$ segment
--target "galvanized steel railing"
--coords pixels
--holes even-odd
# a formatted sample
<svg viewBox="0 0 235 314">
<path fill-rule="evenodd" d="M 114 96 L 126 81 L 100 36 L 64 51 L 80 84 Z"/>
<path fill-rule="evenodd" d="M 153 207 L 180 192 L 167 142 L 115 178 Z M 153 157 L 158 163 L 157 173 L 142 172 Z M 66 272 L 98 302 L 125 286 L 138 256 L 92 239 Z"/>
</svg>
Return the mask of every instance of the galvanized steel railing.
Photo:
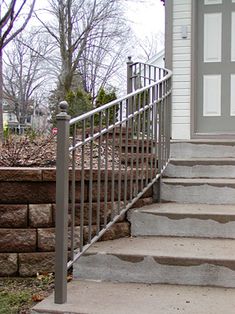
<svg viewBox="0 0 235 314">
<path fill-rule="evenodd" d="M 57 125 L 58 129 L 57 142 L 56 212 L 56 252 L 55 275 L 55 303 L 64 303 L 67 299 L 67 270 L 72 267 L 73 263 L 119 219 L 160 177 L 168 162 L 170 147 L 171 103 L 171 72 L 151 65 L 140 63 L 134 63 L 129 59 L 127 66 L 127 85 L 128 95 L 72 119 L 67 114 L 67 102 L 60 103 L 61 113 L 57 115 Z"/>
</svg>

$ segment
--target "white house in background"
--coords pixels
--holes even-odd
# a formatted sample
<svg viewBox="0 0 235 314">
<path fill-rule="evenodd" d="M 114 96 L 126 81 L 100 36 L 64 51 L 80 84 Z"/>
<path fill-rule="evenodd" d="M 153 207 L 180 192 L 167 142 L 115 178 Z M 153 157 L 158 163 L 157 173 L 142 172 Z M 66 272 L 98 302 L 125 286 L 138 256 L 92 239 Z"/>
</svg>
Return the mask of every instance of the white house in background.
<svg viewBox="0 0 235 314">
<path fill-rule="evenodd" d="M 21 124 L 18 122 L 16 114 L 11 110 L 7 100 L 4 100 L 3 105 L 3 125 L 16 134 L 24 134 L 24 133 L 27 129 L 31 128 L 36 131 L 43 132 L 47 131 L 49 127 L 48 118 L 48 111 L 47 109 L 37 108 L 33 110 L 32 111 L 26 118 L 25 124 Z"/>
<path fill-rule="evenodd" d="M 166 16 L 166 32 L 165 55 L 166 68 L 173 70 L 172 113 L 172 139 L 217 138 L 230 138 L 235 136 L 235 0 L 165 0 Z"/>
<path fill-rule="evenodd" d="M 165 66 L 165 50 L 163 49 L 160 51 L 146 62 L 149 64 L 152 64 L 160 68 L 164 68 Z"/>
</svg>

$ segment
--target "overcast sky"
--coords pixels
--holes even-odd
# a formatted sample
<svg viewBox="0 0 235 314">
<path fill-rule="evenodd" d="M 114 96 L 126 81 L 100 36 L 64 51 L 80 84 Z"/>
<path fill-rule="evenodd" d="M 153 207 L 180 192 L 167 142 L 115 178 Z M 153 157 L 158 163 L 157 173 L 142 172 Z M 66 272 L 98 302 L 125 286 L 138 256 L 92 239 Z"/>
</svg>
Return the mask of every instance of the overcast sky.
<svg viewBox="0 0 235 314">
<path fill-rule="evenodd" d="M 164 32 L 164 6 L 160 0 L 138 0 L 134 1 L 130 0 L 127 3 L 127 9 L 126 13 L 131 22 L 133 29 L 138 37 L 142 37 L 147 36 L 151 33 L 156 34 L 160 32 Z"/>
<path fill-rule="evenodd" d="M 150 40 L 160 33 L 164 34 L 165 18 L 165 10 L 163 5 L 160 0 L 124 0 L 124 8 L 126 16 L 135 35 L 140 42 L 144 40 L 147 36 Z M 145 61 L 144 56 L 141 57 L 141 52 L 140 55 L 138 49 L 141 50 L 139 44 L 136 45 L 134 40 L 133 43 L 130 43 L 128 56 L 129 54 L 136 61 Z M 36 3 L 36 9 L 43 9 L 48 4 L 48 0 L 39 0 Z M 161 40 L 157 45 L 157 49 L 158 51 L 163 48 L 164 43 Z M 124 62 L 123 69 L 119 69 L 125 79 L 125 68 L 126 66 Z M 119 77 L 114 84 L 115 85 L 119 85 Z M 123 84 L 121 79 L 121 85 Z"/>
<path fill-rule="evenodd" d="M 125 12 L 127 17 L 131 24 L 133 30 L 137 36 L 141 38 L 147 36 L 151 33 L 156 34 L 160 32 L 164 32 L 164 6 L 160 0 L 125 0 Z M 47 4 L 47 0 L 37 0 L 36 3 L 36 9 L 40 9 L 44 8 Z"/>
</svg>

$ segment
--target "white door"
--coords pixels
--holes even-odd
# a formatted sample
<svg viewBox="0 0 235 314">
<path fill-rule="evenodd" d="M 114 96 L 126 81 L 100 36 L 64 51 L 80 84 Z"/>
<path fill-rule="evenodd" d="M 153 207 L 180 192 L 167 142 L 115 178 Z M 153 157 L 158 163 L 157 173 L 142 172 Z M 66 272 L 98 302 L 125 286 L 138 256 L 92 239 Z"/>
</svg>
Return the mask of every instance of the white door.
<svg viewBox="0 0 235 314">
<path fill-rule="evenodd" d="M 235 0 L 197 0 L 197 23 L 198 21 L 196 50 L 197 56 L 197 95 L 195 113 L 196 111 L 196 133 L 213 134 L 228 134 L 235 133 Z"/>
</svg>

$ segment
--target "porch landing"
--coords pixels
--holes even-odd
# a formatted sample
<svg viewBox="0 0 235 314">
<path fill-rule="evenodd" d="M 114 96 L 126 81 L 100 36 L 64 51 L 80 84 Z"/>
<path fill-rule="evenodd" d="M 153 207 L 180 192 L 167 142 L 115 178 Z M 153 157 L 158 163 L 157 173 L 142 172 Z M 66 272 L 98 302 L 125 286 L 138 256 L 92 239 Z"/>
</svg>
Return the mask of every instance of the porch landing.
<svg viewBox="0 0 235 314">
<path fill-rule="evenodd" d="M 32 314 L 66 313 L 67 314 L 142 314 L 146 313 L 151 314 L 172 314 L 176 313 L 205 314 L 219 314 L 223 313 L 230 314 L 234 314 L 235 302 L 235 289 L 205 287 L 166 285 L 142 284 L 131 283 L 116 283 L 73 280 L 68 286 L 68 303 L 61 305 L 57 305 L 53 303 L 53 294 L 48 298 L 33 308 Z"/>
</svg>

